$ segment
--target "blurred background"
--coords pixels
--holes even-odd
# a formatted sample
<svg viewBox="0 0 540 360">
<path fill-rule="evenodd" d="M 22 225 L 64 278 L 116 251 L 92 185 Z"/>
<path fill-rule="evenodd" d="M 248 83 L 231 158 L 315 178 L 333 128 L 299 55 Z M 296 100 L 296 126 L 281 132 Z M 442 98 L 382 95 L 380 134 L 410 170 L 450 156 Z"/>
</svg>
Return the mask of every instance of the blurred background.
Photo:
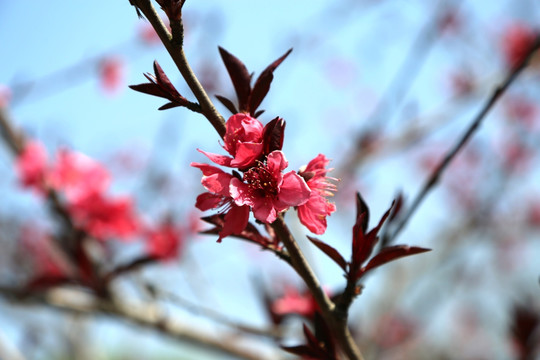
<svg viewBox="0 0 540 360">
<path fill-rule="evenodd" d="M 359 191 L 370 207 L 372 228 L 400 192 L 406 209 L 436 165 L 461 137 L 485 102 L 521 58 L 540 27 L 540 4 L 536 1 L 398 0 L 287 1 L 257 2 L 247 0 L 225 1 L 187 1 L 184 8 L 185 50 L 192 67 L 209 94 L 234 98 L 234 91 L 216 47 L 220 46 L 241 59 L 255 76 L 290 48 L 294 50 L 276 71 L 270 92 L 260 108 L 267 110 L 259 119 L 265 123 L 280 115 L 287 123 L 284 146 L 290 169 L 297 169 L 321 153 L 332 159 L 333 175 L 340 179 L 334 199 L 338 209 L 328 220 L 328 231 L 320 238 L 348 257 L 355 214 L 354 193 Z M 111 174 L 110 194 L 130 197 L 138 213 L 148 222 L 170 221 L 178 230 L 178 247 L 172 260 L 153 262 L 115 279 L 114 290 L 123 298 L 143 299 L 161 305 L 169 317 L 223 340 L 236 342 L 269 358 L 291 358 L 275 344 L 302 344 L 302 317 L 289 315 L 277 324 L 269 320 L 277 300 L 302 298 L 304 289 L 298 276 L 274 255 L 233 237 L 216 244 L 216 236 L 197 233 L 209 227 L 196 219 L 204 215 L 193 207 L 201 191 L 200 172 L 188 164 L 208 161 L 197 149 L 224 154 L 217 133 L 204 118 L 183 108 L 157 111 L 166 101 L 130 90 L 127 86 L 147 82 L 142 73 L 153 73 L 152 62 L 156 59 L 181 94 L 190 100 L 195 100 L 148 22 L 139 19 L 127 0 L 112 2 L 53 1 L 28 3 L 0 0 L 0 106 L 8 111 L 15 127 L 44 145 L 50 157 L 61 148 L 83 153 L 104 165 Z M 431 252 L 397 261 L 376 271 L 364 281 L 365 288 L 353 306 L 350 324 L 366 359 L 536 359 L 540 318 L 540 184 L 539 170 L 540 130 L 539 54 L 502 97 L 397 238 L 396 243 L 432 248 Z M 0 359 L 226 359 L 235 357 L 191 342 L 167 338 L 158 331 L 103 314 L 71 312 L 40 304 L 28 304 L 3 292 L 0 298 Z M 21 287 L 36 276 L 42 238 L 53 232 L 55 219 L 43 198 L 21 186 L 9 146 L 0 146 L 0 288 Z M 340 269 L 306 241 L 307 232 L 290 211 L 287 220 L 329 294 L 341 291 L 344 281 Z M 107 244 L 107 261 L 119 265 L 142 256 L 145 242 L 137 238 L 130 242 L 110 240 Z M 264 334 L 255 335 L 241 326 L 257 328 Z M 215 101 L 225 118 L 231 114 Z M 277 328 L 281 337 L 270 336 Z"/>
</svg>

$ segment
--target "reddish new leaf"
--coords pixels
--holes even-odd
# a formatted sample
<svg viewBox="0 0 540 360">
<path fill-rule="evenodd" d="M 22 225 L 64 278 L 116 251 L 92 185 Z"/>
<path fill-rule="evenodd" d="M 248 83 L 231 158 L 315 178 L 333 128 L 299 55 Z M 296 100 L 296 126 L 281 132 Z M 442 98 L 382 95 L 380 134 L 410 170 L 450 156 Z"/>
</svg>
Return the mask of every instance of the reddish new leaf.
<svg viewBox="0 0 540 360">
<path fill-rule="evenodd" d="M 249 106 L 248 111 L 253 115 L 267 94 L 270 88 L 270 85 L 273 79 L 273 73 L 275 70 L 284 60 L 292 51 L 292 47 L 281 57 L 268 66 L 261 74 L 257 79 L 250 94 L 249 99 Z"/>
<path fill-rule="evenodd" d="M 276 150 L 281 150 L 283 146 L 284 137 L 285 121 L 281 118 L 277 117 L 264 126 L 263 132 L 263 154 L 268 154 Z"/>
<path fill-rule="evenodd" d="M 160 107 L 159 110 L 163 110 L 175 107 L 182 106 L 186 107 L 193 111 L 200 111 L 199 104 L 191 103 L 178 92 L 172 84 L 158 63 L 154 61 L 154 75 L 147 73 L 143 75 L 151 82 L 135 85 L 129 85 L 130 88 L 136 91 L 163 98 L 169 100 L 170 102 Z"/>
<path fill-rule="evenodd" d="M 366 213 L 362 213 L 358 218 L 353 228 L 353 249 L 351 269 L 351 273 L 353 274 L 357 272 L 362 264 L 370 257 L 378 240 L 378 232 L 388 217 L 394 205 L 392 202 L 392 206 L 386 212 L 380 220 L 377 226 L 365 234 L 363 230 L 364 217 Z"/>
<path fill-rule="evenodd" d="M 362 224 L 362 228 L 364 235 L 367 231 L 367 230 L 369 223 L 370 212 L 367 204 L 364 200 L 359 192 L 357 192 L 356 195 L 356 207 L 357 221 L 358 223 L 358 218 L 363 214 L 365 214 L 362 219 L 361 226 Z"/>
<path fill-rule="evenodd" d="M 331 246 L 313 237 L 309 236 L 307 236 L 308 239 L 335 262 L 345 271 L 346 271 L 347 266 L 347 262 L 337 250 Z"/>
<path fill-rule="evenodd" d="M 375 268 L 385 264 L 403 257 L 417 254 L 429 251 L 432 249 L 423 248 L 419 247 L 412 247 L 405 245 L 395 245 L 383 249 L 375 256 L 370 260 L 366 266 L 362 271 L 361 275 Z"/>
<path fill-rule="evenodd" d="M 396 201 L 395 199 L 395 204 L 389 218 L 389 223 L 393 221 L 399 214 L 402 208 L 404 200 L 403 195 L 401 192 L 398 195 Z"/>
<path fill-rule="evenodd" d="M 312 359 L 317 357 L 317 353 L 308 346 L 306 345 L 300 345 L 298 346 L 281 346 L 282 349 L 288 352 L 302 357 L 303 358 L 307 358 L 305 357 Z"/>
<path fill-rule="evenodd" d="M 216 95 L 216 97 L 232 114 L 236 114 L 239 113 L 239 112 L 233 102 L 227 98 L 224 97 L 219 95 Z"/>
<path fill-rule="evenodd" d="M 248 101 L 251 91 L 251 77 L 244 63 L 221 47 L 218 47 L 220 54 L 231 79 L 237 95 L 240 111 L 248 110 Z"/>
</svg>

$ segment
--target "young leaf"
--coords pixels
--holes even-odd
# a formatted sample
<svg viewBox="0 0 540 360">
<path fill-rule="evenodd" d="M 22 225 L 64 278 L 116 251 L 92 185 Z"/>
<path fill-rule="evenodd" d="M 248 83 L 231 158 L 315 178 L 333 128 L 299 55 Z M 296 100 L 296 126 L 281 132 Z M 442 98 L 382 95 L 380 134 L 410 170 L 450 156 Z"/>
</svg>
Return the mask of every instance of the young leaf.
<svg viewBox="0 0 540 360">
<path fill-rule="evenodd" d="M 239 110 L 242 111 L 247 110 L 248 106 L 248 101 L 251 91 L 251 77 L 244 63 L 221 47 L 218 47 L 220 54 L 231 79 L 237 95 L 239 106 Z"/>
<path fill-rule="evenodd" d="M 395 245 L 383 249 L 375 256 L 371 259 L 363 270 L 362 275 L 371 270 L 387 263 L 403 257 L 417 254 L 429 251 L 432 249 L 423 248 L 419 247 L 412 247 L 405 245 Z"/>
<path fill-rule="evenodd" d="M 367 230 L 369 223 L 369 219 L 370 213 L 369 208 L 367 204 L 364 200 L 359 192 L 357 192 L 356 195 L 356 209 L 357 219 L 361 214 L 365 214 L 361 223 L 364 234 L 368 231 Z"/>
<path fill-rule="evenodd" d="M 346 272 L 347 264 L 347 263 L 340 253 L 334 248 L 331 246 L 313 237 L 309 236 L 307 236 L 308 239 L 335 262 Z"/>
<path fill-rule="evenodd" d="M 227 98 L 224 97 L 219 95 L 216 95 L 216 97 L 232 114 L 236 114 L 239 112 L 233 102 Z"/>
<path fill-rule="evenodd" d="M 250 94 L 249 99 L 249 104 L 248 111 L 253 115 L 267 94 L 270 88 L 270 85 L 273 79 L 273 73 L 275 70 L 284 60 L 292 51 L 292 47 L 281 57 L 268 66 L 261 74 L 257 79 Z"/>
<path fill-rule="evenodd" d="M 268 154 L 275 150 L 281 150 L 283 145 L 284 136 L 285 122 L 282 118 L 277 117 L 264 126 L 263 132 L 263 142 L 264 146 L 263 150 L 263 154 Z"/>
</svg>

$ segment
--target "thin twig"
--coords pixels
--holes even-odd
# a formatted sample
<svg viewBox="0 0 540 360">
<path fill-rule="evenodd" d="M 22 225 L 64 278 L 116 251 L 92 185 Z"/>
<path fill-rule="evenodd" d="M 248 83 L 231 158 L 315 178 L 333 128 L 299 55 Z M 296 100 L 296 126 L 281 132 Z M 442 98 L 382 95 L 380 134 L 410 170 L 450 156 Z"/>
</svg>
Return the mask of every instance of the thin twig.
<svg viewBox="0 0 540 360">
<path fill-rule="evenodd" d="M 381 241 L 382 246 L 388 245 L 395 239 L 408 222 L 427 195 L 434 187 L 439 180 L 451 161 L 455 158 L 458 153 L 466 144 L 481 124 L 485 117 L 497 101 L 528 64 L 530 59 L 534 53 L 540 46 L 540 36 L 538 36 L 527 54 L 518 66 L 512 69 L 505 79 L 502 84 L 497 87 L 479 112 L 473 119 L 469 127 L 450 151 L 445 156 L 441 162 L 440 162 L 426 181 L 418 194 L 414 199 L 406 214 L 401 219 L 392 233 Z"/>
<path fill-rule="evenodd" d="M 168 30 L 153 6 L 150 0 L 132 0 L 145 16 L 153 27 L 160 38 L 183 77 L 200 104 L 203 115 L 207 118 L 218 133 L 222 138 L 226 130 L 224 118 L 220 114 L 215 107 L 209 97 L 192 70 L 188 62 L 183 49 L 181 41 L 173 41 L 172 36 Z"/>
</svg>

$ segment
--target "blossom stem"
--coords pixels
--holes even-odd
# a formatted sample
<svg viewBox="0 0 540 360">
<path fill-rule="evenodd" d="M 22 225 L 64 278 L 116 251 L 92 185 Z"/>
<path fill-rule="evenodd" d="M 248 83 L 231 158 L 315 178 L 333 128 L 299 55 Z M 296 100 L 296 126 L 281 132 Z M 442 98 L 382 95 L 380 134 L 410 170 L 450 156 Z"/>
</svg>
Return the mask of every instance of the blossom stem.
<svg viewBox="0 0 540 360">
<path fill-rule="evenodd" d="M 279 238 L 284 244 L 290 255 L 291 263 L 296 272 L 300 275 L 310 290 L 320 309 L 323 317 L 335 336 L 345 354 L 352 360 L 363 360 L 363 356 L 354 341 L 347 326 L 347 313 L 338 311 L 335 305 L 322 288 L 319 281 L 310 266 L 293 236 L 289 230 L 281 215 L 271 224 Z"/>
<path fill-rule="evenodd" d="M 223 138 L 226 130 L 225 122 L 224 118 L 220 115 L 194 73 L 188 62 L 180 39 L 173 40 L 173 38 L 153 6 L 150 0 L 134 0 L 133 2 L 142 12 L 153 27 L 172 58 L 181 74 L 200 104 L 204 116 L 208 119 L 219 135 Z M 173 27 L 182 27 L 181 20 Z M 173 25 L 171 19 L 171 26 Z"/>
</svg>

